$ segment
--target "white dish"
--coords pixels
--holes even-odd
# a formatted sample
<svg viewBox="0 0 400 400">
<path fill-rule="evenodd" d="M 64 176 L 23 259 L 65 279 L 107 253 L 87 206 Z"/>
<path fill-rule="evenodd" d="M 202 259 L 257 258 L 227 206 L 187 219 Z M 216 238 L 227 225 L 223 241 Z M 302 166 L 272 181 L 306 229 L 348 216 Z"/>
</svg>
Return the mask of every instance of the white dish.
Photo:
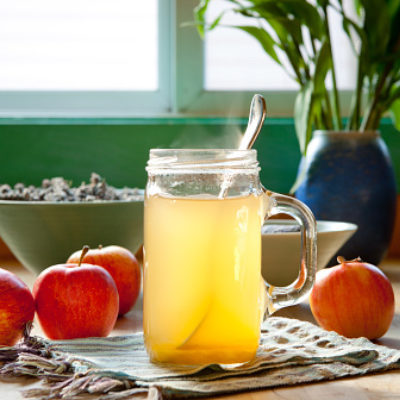
<svg viewBox="0 0 400 400">
<path fill-rule="evenodd" d="M 269 283 L 278 286 L 285 286 L 290 284 L 297 278 L 299 269 L 300 259 L 300 232 L 265 232 L 266 229 L 271 229 L 271 225 L 287 229 L 292 229 L 299 224 L 292 220 L 283 220 L 273 219 L 265 222 L 262 232 L 262 275 Z M 325 267 L 329 261 L 342 246 L 354 233 L 357 229 L 357 225 L 345 222 L 329 221 L 317 221 L 317 269 L 321 269 Z"/>
</svg>

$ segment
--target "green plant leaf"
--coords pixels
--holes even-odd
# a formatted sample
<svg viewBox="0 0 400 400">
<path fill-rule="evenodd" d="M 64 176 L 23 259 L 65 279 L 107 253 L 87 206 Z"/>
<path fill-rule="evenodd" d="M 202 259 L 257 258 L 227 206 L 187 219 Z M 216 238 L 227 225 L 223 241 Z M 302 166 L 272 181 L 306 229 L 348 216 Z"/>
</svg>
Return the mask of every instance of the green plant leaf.
<svg viewBox="0 0 400 400">
<path fill-rule="evenodd" d="M 251 7 L 248 9 L 257 13 L 259 17 L 264 19 L 270 26 L 272 26 L 278 36 L 287 38 L 291 36 L 295 42 L 299 43 L 299 44 L 303 42 L 302 37 L 301 24 L 299 20 L 294 18 L 289 15 L 288 11 L 278 5 L 282 2 L 271 0 L 266 0 L 261 3 Z"/>
<path fill-rule="evenodd" d="M 389 0 L 387 1 L 388 5 L 388 10 L 391 16 L 395 16 L 399 12 L 400 8 L 400 0 Z"/>
<path fill-rule="evenodd" d="M 253 4 L 247 8 L 250 10 L 254 10 L 255 11 L 264 17 L 269 18 L 276 18 L 285 17 L 285 13 L 279 6 L 278 2 L 273 0 L 253 1 L 255 0 L 249 2 Z"/>
<path fill-rule="evenodd" d="M 385 102 L 382 102 L 385 111 L 391 107 L 397 100 L 400 100 L 400 81 L 392 85 L 390 92 L 390 94 Z"/>
<path fill-rule="evenodd" d="M 377 0 L 359 0 L 364 10 L 364 24 L 363 28 L 368 42 L 368 49 L 371 60 L 375 60 L 386 54 L 387 47 L 390 39 L 390 35 L 391 21 L 387 1 Z"/>
<path fill-rule="evenodd" d="M 306 0 L 253 0 L 249 1 L 254 5 L 250 8 L 257 12 L 268 21 L 271 19 L 285 21 L 286 28 L 290 30 L 290 26 L 286 22 L 290 22 L 306 26 L 314 37 L 321 37 L 323 30 L 323 24 L 321 16 L 315 6 Z M 302 39 L 298 38 L 298 42 Z"/>
<path fill-rule="evenodd" d="M 209 30 L 211 31 L 212 30 L 218 25 L 225 13 L 226 12 L 222 12 L 220 15 L 215 18 L 209 26 L 208 29 Z"/>
<path fill-rule="evenodd" d="M 390 113 L 394 124 L 396 128 L 396 129 L 400 131 L 400 99 L 394 101 L 391 106 L 390 109 Z"/>
<path fill-rule="evenodd" d="M 314 93 L 318 95 L 324 93 L 325 89 L 325 82 L 327 74 L 332 67 L 332 61 L 330 55 L 330 50 L 328 41 L 324 40 L 320 49 L 318 52 L 315 63 L 315 68 L 313 80 L 314 80 Z"/>
<path fill-rule="evenodd" d="M 198 31 L 201 37 L 204 37 L 205 31 L 205 27 L 206 21 L 205 16 L 208 5 L 210 0 L 201 0 L 199 4 L 194 8 L 194 16 L 195 22 L 197 26 Z"/>
<path fill-rule="evenodd" d="M 359 16 L 361 16 L 363 9 L 362 4 L 362 0 L 353 0 L 354 6 L 356 11 Z"/>
<path fill-rule="evenodd" d="M 308 144 L 311 139 L 313 122 L 316 115 L 321 113 L 321 104 L 326 90 L 325 85 L 326 77 L 332 66 L 328 41 L 326 39 L 318 52 L 315 62 L 315 70 L 312 79 L 302 87 L 296 98 L 294 110 L 294 115 L 296 132 L 302 154 L 305 154 Z"/>
<path fill-rule="evenodd" d="M 195 21 L 191 23 L 182 24 L 181 26 L 196 25 L 198 32 L 203 39 L 206 30 L 210 31 L 218 26 L 223 16 L 225 15 L 226 11 L 222 11 L 211 23 L 207 25 L 205 17 L 206 11 L 210 0 L 202 0 L 199 4 L 194 10 L 194 17 Z"/>
<path fill-rule="evenodd" d="M 366 38 L 364 30 L 359 26 L 357 22 L 354 21 L 342 12 L 341 15 L 343 19 L 342 21 L 342 25 L 349 39 L 351 39 L 351 35 L 352 33 L 350 29 L 351 28 L 353 29 L 356 34 L 357 34 L 361 41 L 366 40 Z"/>
<path fill-rule="evenodd" d="M 309 81 L 303 86 L 299 92 L 296 97 L 294 109 L 295 128 L 300 148 L 302 154 L 306 153 L 307 146 L 311 138 L 312 130 L 312 123 L 314 111 L 314 107 L 315 103 L 313 94 L 314 88 L 313 82 Z"/>
<path fill-rule="evenodd" d="M 390 49 L 395 51 L 399 49 L 398 45 L 400 38 L 400 0 L 392 0 L 394 1 L 389 1 L 388 8 L 389 13 L 391 18 L 391 31 L 390 36 L 391 36 L 389 44 L 389 49 Z"/>
<path fill-rule="evenodd" d="M 275 51 L 274 46 L 278 45 L 267 31 L 261 28 L 253 26 L 237 26 L 237 28 L 246 32 L 255 38 L 261 45 L 267 54 L 275 61 L 279 64 L 282 65 Z"/>
<path fill-rule="evenodd" d="M 323 22 L 321 16 L 318 12 L 317 8 L 305 0 L 280 0 L 278 3 L 282 9 L 286 10 L 286 14 L 289 19 L 292 17 L 308 29 L 313 37 L 317 38 L 321 38 L 323 34 Z"/>
<path fill-rule="evenodd" d="M 316 3 L 323 8 L 329 7 L 327 6 L 330 4 L 330 0 L 317 0 Z M 341 4 L 341 0 L 339 0 L 340 5 Z"/>
</svg>

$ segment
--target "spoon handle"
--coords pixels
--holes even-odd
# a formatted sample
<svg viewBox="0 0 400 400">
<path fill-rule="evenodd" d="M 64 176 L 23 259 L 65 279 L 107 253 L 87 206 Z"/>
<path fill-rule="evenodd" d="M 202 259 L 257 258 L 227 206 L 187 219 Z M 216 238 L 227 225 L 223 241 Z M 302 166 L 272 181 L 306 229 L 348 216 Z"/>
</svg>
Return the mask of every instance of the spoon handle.
<svg viewBox="0 0 400 400">
<path fill-rule="evenodd" d="M 262 95 L 255 94 L 252 99 L 250 107 L 249 119 L 247 127 L 245 132 L 240 142 L 238 150 L 246 150 L 251 149 L 257 137 L 260 132 L 266 116 L 266 103 Z M 233 177 L 229 175 L 224 177 L 219 194 L 219 198 L 225 198 L 228 192 Z"/>
<path fill-rule="evenodd" d="M 262 95 L 258 94 L 254 94 L 250 107 L 250 111 L 248 124 L 239 146 L 240 151 L 241 150 L 251 149 L 263 125 L 265 119 L 266 113 L 266 103 Z"/>
</svg>

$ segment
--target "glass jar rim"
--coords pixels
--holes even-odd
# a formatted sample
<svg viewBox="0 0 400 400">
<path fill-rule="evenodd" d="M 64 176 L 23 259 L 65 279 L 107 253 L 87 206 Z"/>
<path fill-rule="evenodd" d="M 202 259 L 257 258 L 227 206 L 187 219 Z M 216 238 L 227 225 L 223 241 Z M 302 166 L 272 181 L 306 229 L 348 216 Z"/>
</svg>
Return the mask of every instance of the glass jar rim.
<svg viewBox="0 0 400 400">
<path fill-rule="evenodd" d="M 259 170 L 259 164 L 257 160 L 257 151 L 254 149 L 245 150 L 231 149 L 151 149 L 149 158 L 146 169 L 148 172 L 160 169 L 176 170 L 199 169 L 203 170 L 210 169 L 244 169 Z"/>
</svg>

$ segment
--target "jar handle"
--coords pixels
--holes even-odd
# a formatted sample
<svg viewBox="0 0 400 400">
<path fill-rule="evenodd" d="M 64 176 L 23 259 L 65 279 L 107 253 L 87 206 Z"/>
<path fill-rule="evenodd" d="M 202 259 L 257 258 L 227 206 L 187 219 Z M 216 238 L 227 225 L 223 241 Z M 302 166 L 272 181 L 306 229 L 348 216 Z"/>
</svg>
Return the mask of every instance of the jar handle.
<svg viewBox="0 0 400 400">
<path fill-rule="evenodd" d="M 316 232 L 316 222 L 314 216 L 309 208 L 303 203 L 292 197 L 271 192 L 263 188 L 266 203 L 265 218 L 281 213 L 287 214 L 291 216 L 300 224 L 301 230 L 301 258 L 299 274 L 296 280 L 291 284 L 285 287 L 276 287 L 265 281 L 266 294 L 265 313 L 265 318 L 279 309 L 296 304 L 303 300 L 310 292 L 314 283 L 316 271 L 316 255 L 317 251 Z"/>
</svg>

